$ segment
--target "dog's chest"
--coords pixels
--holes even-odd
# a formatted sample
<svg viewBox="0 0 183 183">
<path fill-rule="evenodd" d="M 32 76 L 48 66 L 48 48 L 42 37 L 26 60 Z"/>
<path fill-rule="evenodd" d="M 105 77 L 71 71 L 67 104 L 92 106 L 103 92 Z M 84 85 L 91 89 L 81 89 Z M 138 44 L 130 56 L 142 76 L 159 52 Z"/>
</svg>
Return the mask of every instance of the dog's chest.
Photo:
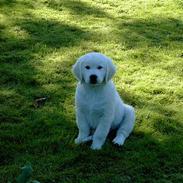
<svg viewBox="0 0 183 183">
<path fill-rule="evenodd" d="M 79 107 L 83 109 L 82 110 L 87 112 L 88 113 L 95 114 L 102 113 L 104 109 L 105 103 L 105 102 L 102 98 L 95 96 L 84 96 L 79 102 Z"/>
<path fill-rule="evenodd" d="M 98 124 L 99 120 L 103 115 L 105 110 L 105 102 L 102 96 L 101 95 L 93 94 L 88 94 L 81 96 L 77 99 L 79 100 L 78 103 L 79 106 L 78 107 L 82 110 L 86 117 L 88 122 L 89 122 L 92 128 L 96 128 L 97 124 Z"/>
</svg>

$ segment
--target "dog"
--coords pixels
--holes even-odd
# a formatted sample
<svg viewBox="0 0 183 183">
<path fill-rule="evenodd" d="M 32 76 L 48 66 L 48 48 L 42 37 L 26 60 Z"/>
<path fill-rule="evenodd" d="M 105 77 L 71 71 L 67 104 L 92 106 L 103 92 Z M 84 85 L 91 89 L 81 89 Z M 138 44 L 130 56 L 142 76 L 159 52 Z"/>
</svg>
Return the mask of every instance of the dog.
<svg viewBox="0 0 183 183">
<path fill-rule="evenodd" d="M 80 144 L 92 140 L 91 149 L 96 150 L 101 149 L 105 141 L 108 134 L 111 129 L 117 129 L 116 136 L 113 140 L 113 143 L 120 146 L 124 144 L 125 140 L 133 130 L 135 122 L 135 112 L 133 107 L 124 103 L 121 99 L 111 79 L 116 72 L 116 68 L 112 62 L 112 60 L 106 56 L 100 53 L 96 52 L 92 52 L 80 57 L 73 66 L 72 69 L 73 73 L 78 81 L 75 95 L 76 115 L 76 121 L 79 132 L 78 136 L 75 140 L 75 144 Z M 91 130 L 95 131 L 91 134 Z"/>
</svg>

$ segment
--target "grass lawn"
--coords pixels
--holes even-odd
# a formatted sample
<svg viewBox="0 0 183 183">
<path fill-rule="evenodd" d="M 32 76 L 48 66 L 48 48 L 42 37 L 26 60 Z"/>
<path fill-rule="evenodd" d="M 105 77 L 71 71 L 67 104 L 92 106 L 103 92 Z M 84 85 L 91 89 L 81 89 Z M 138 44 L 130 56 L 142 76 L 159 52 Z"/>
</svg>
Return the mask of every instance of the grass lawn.
<svg viewBox="0 0 183 183">
<path fill-rule="evenodd" d="M 63 0 L 0 0 L 0 103 L 0 182 L 5 183 L 13 179 L 19 174 L 20 168 L 28 162 L 32 164 L 33 170 L 33 178 L 38 180 L 42 183 L 124 183 L 141 183 L 145 182 L 152 183 L 162 183 L 183 182 L 183 0 L 177 0 L 102 0 L 81 0 L 77 1 Z M 111 142 L 111 137 L 108 138 L 101 151 L 91 151 L 88 144 L 77 146 L 73 143 L 78 131 L 75 123 L 74 96 L 76 81 L 71 72 L 71 67 L 78 57 L 90 51 L 99 51 L 112 58 L 117 66 L 117 72 L 114 78 L 114 82 L 122 98 L 128 103 L 135 107 L 137 116 L 135 130 L 122 147 L 116 147 Z M 47 97 L 45 103 L 36 108 L 33 102 L 40 97 Z"/>
</svg>

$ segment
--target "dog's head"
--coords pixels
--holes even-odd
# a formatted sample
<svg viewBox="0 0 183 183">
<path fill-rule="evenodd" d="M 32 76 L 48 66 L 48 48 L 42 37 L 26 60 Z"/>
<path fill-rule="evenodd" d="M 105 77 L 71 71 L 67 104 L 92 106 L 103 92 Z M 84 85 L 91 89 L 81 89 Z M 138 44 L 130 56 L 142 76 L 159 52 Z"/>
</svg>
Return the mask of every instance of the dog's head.
<svg viewBox="0 0 183 183">
<path fill-rule="evenodd" d="M 104 55 L 99 53 L 93 52 L 91 53 L 89 53 L 79 58 L 75 64 L 73 66 L 73 72 L 76 77 L 81 83 L 85 83 L 94 85 L 108 82 L 113 76 L 115 73 L 116 69 L 112 62 L 112 60 Z"/>
</svg>

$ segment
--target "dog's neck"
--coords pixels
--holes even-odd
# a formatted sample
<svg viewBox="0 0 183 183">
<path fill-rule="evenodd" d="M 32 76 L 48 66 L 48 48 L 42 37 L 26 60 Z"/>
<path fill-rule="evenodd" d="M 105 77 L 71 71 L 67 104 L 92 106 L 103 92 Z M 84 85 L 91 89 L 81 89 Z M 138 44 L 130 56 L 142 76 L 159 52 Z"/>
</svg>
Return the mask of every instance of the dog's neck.
<svg viewBox="0 0 183 183">
<path fill-rule="evenodd" d="M 105 83 L 105 82 L 98 84 L 93 84 L 83 83 L 85 82 L 79 84 L 83 87 L 83 88 L 91 90 L 96 90 L 94 91 L 99 90 L 101 90 L 107 86 L 113 83 L 112 82 L 111 80 L 109 81 Z"/>
</svg>

